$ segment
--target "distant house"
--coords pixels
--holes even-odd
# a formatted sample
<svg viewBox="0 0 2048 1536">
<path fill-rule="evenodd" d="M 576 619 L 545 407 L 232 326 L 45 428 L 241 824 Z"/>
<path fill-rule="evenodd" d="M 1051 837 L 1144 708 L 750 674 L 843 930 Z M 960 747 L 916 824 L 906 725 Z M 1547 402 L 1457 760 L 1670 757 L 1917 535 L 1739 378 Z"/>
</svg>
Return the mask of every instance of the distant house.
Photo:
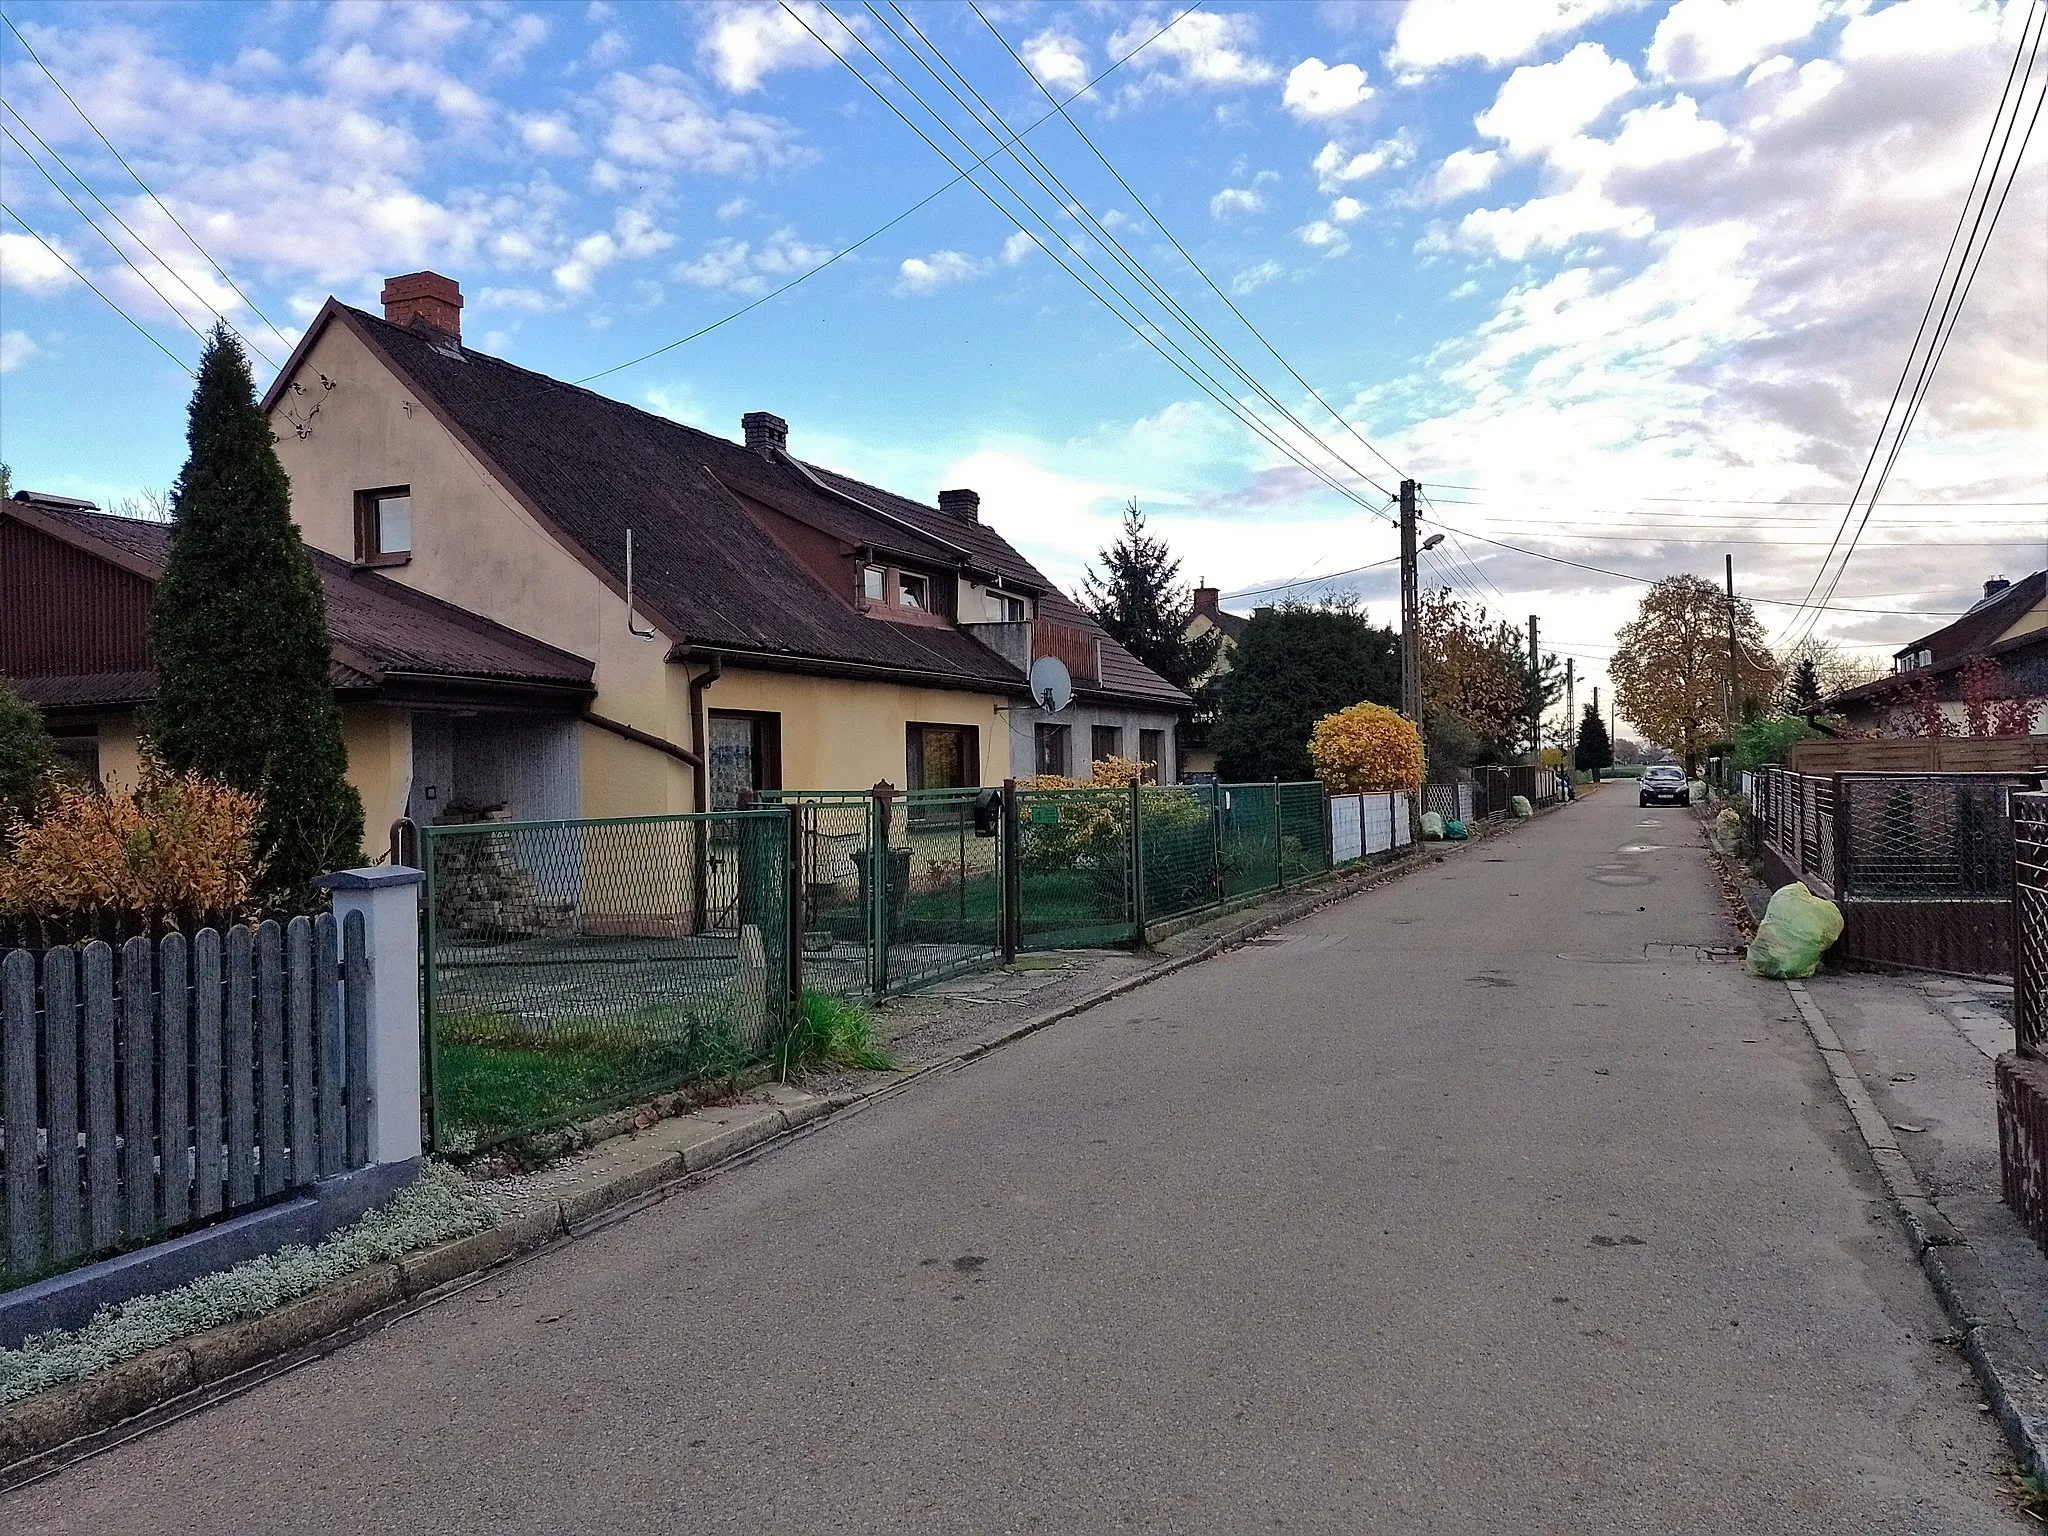
<svg viewBox="0 0 2048 1536">
<path fill-rule="evenodd" d="M 1894 655 L 1891 675 L 1831 696 L 1823 706 L 1852 729 L 1909 735 L 1914 728 L 1913 696 L 1923 683 L 1934 688 L 1944 716 L 1960 729 L 1964 721 L 1963 671 L 1972 658 L 1981 657 L 1998 667 L 2010 696 L 2048 697 L 2048 572 L 2038 571 L 2014 583 L 1998 577 L 1984 583 L 1983 596 L 1960 618 L 1907 644 Z M 2033 731 L 2048 732 L 2048 721 L 2037 712 Z"/>
<path fill-rule="evenodd" d="M 436 273 L 415 273 L 386 283 L 382 318 L 329 299 L 265 396 L 298 523 L 328 590 L 352 778 L 364 795 L 373 842 L 391 817 L 442 820 L 448 806 L 502 805 L 519 818 L 652 814 L 733 804 L 744 788 L 968 787 L 1047 769 L 1087 776 L 1090 761 L 1111 754 L 1154 757 L 1164 780 L 1178 774 L 1176 723 L 1189 698 L 1143 666 L 984 522 L 973 490 L 944 490 L 930 506 L 791 455 L 787 423 L 766 411 L 747 414 L 738 444 L 490 357 L 462 343 L 459 286 Z M 105 765 L 132 755 L 135 713 L 153 690 L 140 618 L 168 530 L 48 505 L 11 513 L 11 527 L 100 568 L 60 578 L 9 560 L 0 606 L 67 611 L 48 633 L 0 620 L 0 671 L 19 678 L 62 730 L 93 736 Z M 1025 681 L 1032 661 L 1048 654 L 1067 664 L 1075 702 L 1055 717 L 1034 707 Z M 124 640 L 99 647 L 86 587 L 127 578 Z"/>
<path fill-rule="evenodd" d="M 1214 635 L 1219 640 L 1213 662 L 1195 681 L 1198 690 L 1230 671 L 1231 655 L 1250 618 L 1223 610 L 1219 588 L 1203 585 L 1195 588 L 1193 612 L 1185 632 L 1191 640 Z M 1191 774 L 1214 774 L 1216 754 L 1208 736 L 1213 722 L 1198 711 L 1186 730 L 1182 758 L 1183 772 Z"/>
</svg>

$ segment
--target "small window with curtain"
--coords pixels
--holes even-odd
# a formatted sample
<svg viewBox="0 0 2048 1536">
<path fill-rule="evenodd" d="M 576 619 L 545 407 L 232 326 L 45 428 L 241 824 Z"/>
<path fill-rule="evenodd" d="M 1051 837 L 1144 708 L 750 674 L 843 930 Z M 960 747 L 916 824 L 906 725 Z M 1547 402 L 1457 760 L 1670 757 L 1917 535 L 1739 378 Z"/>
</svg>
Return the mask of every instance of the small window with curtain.
<svg viewBox="0 0 2048 1536">
<path fill-rule="evenodd" d="M 969 726 L 911 723 L 906 726 L 906 786 L 913 790 L 969 788 L 979 783 L 978 729 Z"/>
<path fill-rule="evenodd" d="M 929 588 L 925 577 L 902 571 L 899 575 L 899 602 L 902 607 L 920 611 L 929 611 Z"/>
<path fill-rule="evenodd" d="M 1036 770 L 1040 776 L 1069 776 L 1071 727 L 1041 723 L 1035 726 Z"/>
<path fill-rule="evenodd" d="M 393 565 L 409 562 L 412 546 L 412 511 L 409 487 L 399 486 L 357 492 L 356 498 L 356 563 L 363 565 Z"/>
</svg>

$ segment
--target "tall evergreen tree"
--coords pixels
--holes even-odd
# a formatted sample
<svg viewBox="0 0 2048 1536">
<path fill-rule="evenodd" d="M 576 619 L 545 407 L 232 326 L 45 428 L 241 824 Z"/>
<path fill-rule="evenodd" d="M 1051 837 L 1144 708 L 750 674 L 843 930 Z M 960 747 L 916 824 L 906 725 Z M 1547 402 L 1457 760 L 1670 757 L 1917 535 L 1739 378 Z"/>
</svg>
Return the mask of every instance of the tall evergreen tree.
<svg viewBox="0 0 2048 1536">
<path fill-rule="evenodd" d="M 1786 707 L 1793 713 L 1809 718 L 1819 712 L 1823 695 L 1815 659 L 1809 655 L 1798 659 L 1786 689 Z"/>
<path fill-rule="evenodd" d="M 1213 634 L 1191 639 L 1186 633 L 1193 614 L 1193 591 L 1178 581 L 1180 561 L 1172 556 L 1165 540 L 1147 534 L 1144 515 L 1133 497 L 1126 507 L 1119 540 L 1100 552 L 1103 575 L 1090 568 L 1084 581 L 1083 600 L 1101 626 L 1141 662 L 1177 687 L 1192 690 L 1195 682 L 1213 664 L 1220 640 Z"/>
<path fill-rule="evenodd" d="M 1398 642 L 1392 630 L 1372 625 L 1362 613 L 1340 609 L 1285 607 L 1257 612 L 1238 641 L 1219 690 L 1219 719 L 1215 734 L 1219 772 L 1223 779 L 1244 782 L 1275 779 L 1298 781 L 1315 777 L 1306 746 L 1315 721 L 1359 701 L 1397 706 L 1400 690 Z"/>
<path fill-rule="evenodd" d="M 1590 702 L 1583 711 L 1575 751 L 1574 768 L 1596 774 L 1614 763 L 1614 753 L 1608 731 L 1600 711 Z"/>
<path fill-rule="evenodd" d="M 154 743 L 172 769 L 196 770 L 263 797 L 257 851 L 264 868 L 261 896 L 270 905 L 303 902 L 313 877 L 361 861 L 362 800 L 345 778 L 346 758 L 330 676 L 330 647 L 323 592 L 290 514 L 290 487 L 241 347 L 222 324 L 205 346 L 189 414 L 189 456 L 172 494 L 173 525 L 166 571 L 157 586 L 151 624 L 160 686 L 151 724 Z"/>
</svg>

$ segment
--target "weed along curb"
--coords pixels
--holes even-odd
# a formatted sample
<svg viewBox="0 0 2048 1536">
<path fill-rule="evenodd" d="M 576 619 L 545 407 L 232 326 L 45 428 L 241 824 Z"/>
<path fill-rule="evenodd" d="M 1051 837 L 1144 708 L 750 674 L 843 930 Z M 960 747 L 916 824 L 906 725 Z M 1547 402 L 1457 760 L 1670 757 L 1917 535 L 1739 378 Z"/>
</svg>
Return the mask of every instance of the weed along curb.
<svg viewBox="0 0 2048 1536">
<path fill-rule="evenodd" d="M 1978 1311 L 1979 1300 L 1994 1294 L 1971 1247 L 1929 1199 L 1835 1031 L 1801 981 L 1785 981 L 1785 985 L 1878 1172 L 1912 1250 L 1959 1335 L 1960 1344 L 2019 1462 L 2034 1478 L 2048 1484 L 2048 1394 L 2009 1337 L 2013 1330 Z"/>
<path fill-rule="evenodd" d="M 672 1116 L 648 1121 L 648 1108 L 618 1112 L 560 1134 L 561 1145 L 588 1148 L 572 1183 L 476 1233 L 369 1266 L 265 1314 L 183 1338 L 0 1408 L 0 1491 L 19 1484 L 314 1359 L 437 1301 L 483 1273 L 563 1241 L 573 1240 L 677 1193 L 769 1144 L 808 1130 L 827 1117 L 899 1093 L 920 1079 L 971 1064 L 1004 1046 L 1231 949 L 1267 931 L 1458 854 L 1475 844 L 1416 844 L 1415 852 L 1367 869 L 1327 874 L 1179 954 L 938 1059 L 912 1065 L 889 1082 L 822 1097 L 773 1083 L 751 1088 L 741 1098 L 673 1114 L 685 1098 L 673 1094 L 653 1102 Z M 1480 842 L 1522 826 L 1511 822 Z"/>
</svg>

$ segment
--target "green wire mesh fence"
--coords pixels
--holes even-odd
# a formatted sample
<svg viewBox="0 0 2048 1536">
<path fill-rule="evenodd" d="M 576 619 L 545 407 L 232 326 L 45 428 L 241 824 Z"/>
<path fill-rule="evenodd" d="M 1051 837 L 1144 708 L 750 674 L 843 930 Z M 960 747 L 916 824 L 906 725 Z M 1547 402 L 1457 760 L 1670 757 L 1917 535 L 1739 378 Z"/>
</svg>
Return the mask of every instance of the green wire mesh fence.
<svg viewBox="0 0 2048 1536">
<path fill-rule="evenodd" d="M 1089 948 L 1137 943 L 1138 914 L 1132 836 L 1134 797 L 1125 788 L 1017 790 L 1016 844 L 1019 867 L 1011 888 L 1019 903 L 1017 941 L 1023 949 Z"/>
<path fill-rule="evenodd" d="M 605 1111 L 692 1081 L 725 1075 L 768 1056 L 790 1024 L 790 817 L 780 810 L 593 821 L 448 825 L 423 828 L 421 861 L 425 864 L 424 993 L 430 1122 L 435 1150 L 461 1154 Z"/>
</svg>

